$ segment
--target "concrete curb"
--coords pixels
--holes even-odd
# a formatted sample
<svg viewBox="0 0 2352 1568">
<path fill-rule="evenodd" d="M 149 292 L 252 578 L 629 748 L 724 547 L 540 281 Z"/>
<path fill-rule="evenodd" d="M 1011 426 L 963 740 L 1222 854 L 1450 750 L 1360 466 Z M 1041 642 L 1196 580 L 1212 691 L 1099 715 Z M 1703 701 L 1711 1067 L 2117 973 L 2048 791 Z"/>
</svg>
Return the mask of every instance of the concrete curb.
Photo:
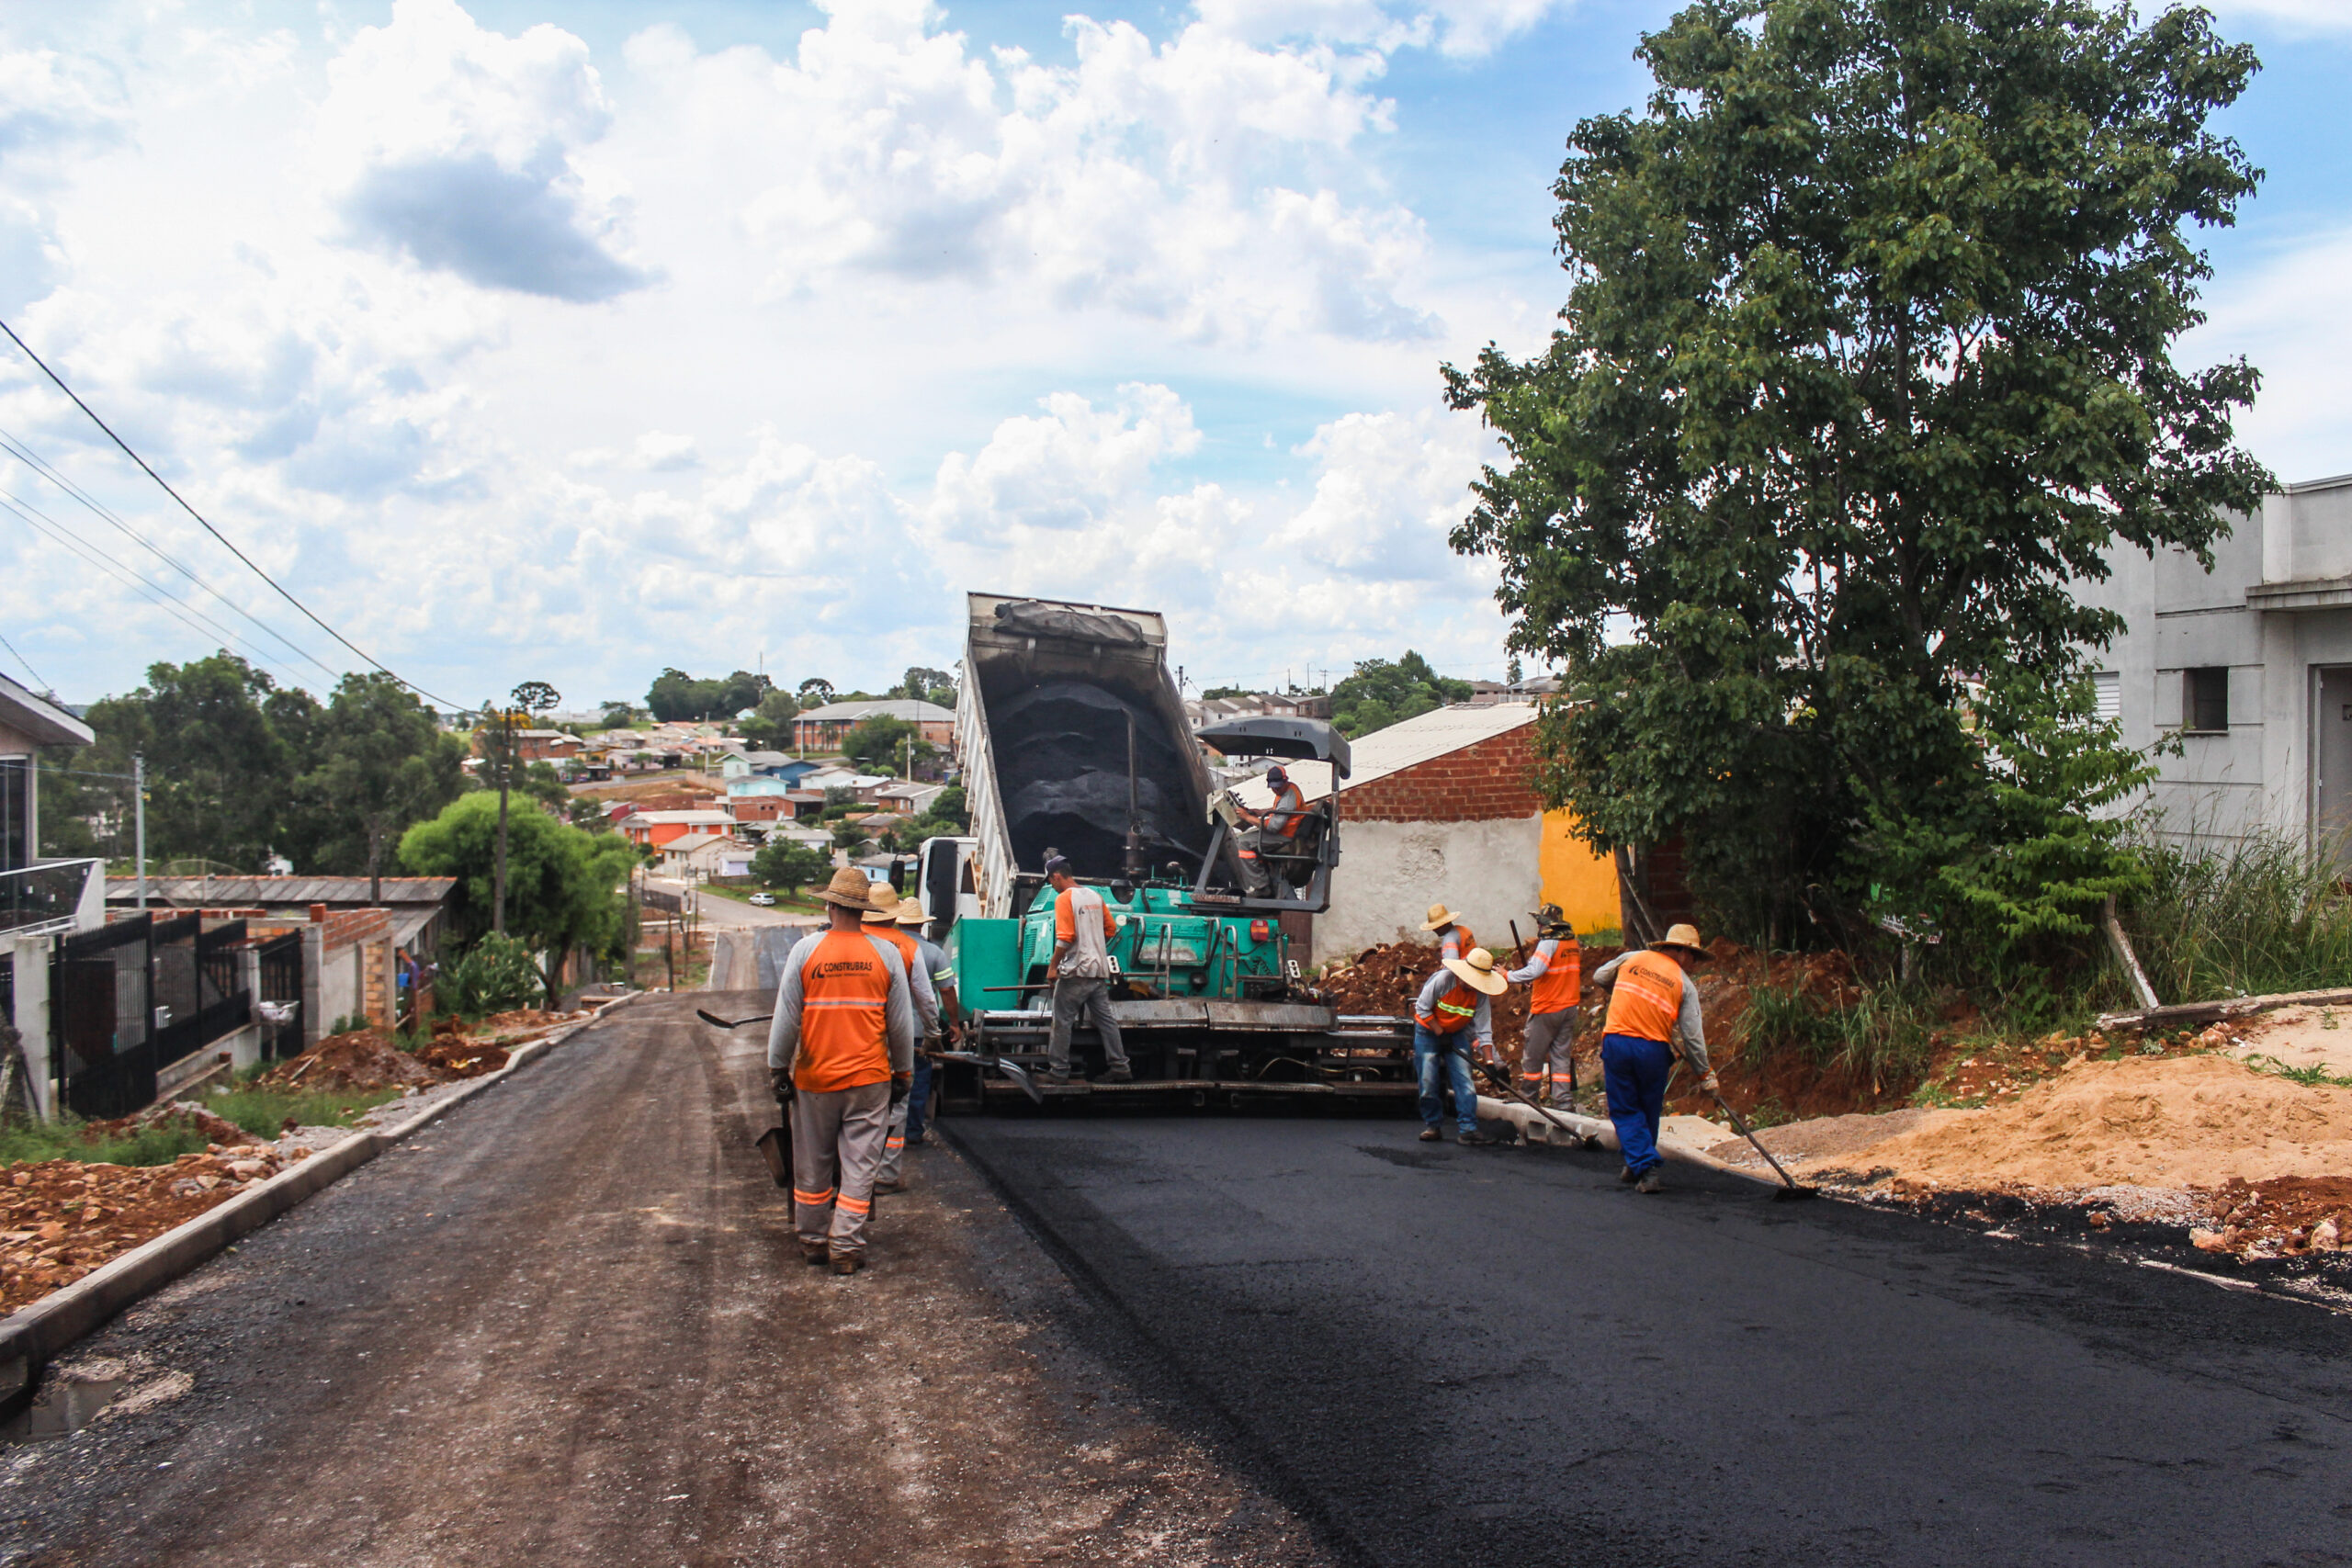
<svg viewBox="0 0 2352 1568">
<path fill-rule="evenodd" d="M 641 992 L 607 1003 L 595 1016 L 519 1047 L 503 1068 L 469 1082 L 463 1089 L 401 1124 L 354 1135 L 106 1264 L 87 1276 L 0 1321 L 0 1407 L 26 1394 L 47 1362 L 137 1301 L 180 1278 L 237 1241 L 385 1152 L 576 1034 L 602 1021 Z"/>
<path fill-rule="evenodd" d="M 1523 1140 L 1534 1144 L 1567 1144 L 1570 1135 L 1546 1115 L 1519 1103 L 1480 1095 L 1478 1101 L 1479 1118 L 1507 1122 L 1518 1128 Z M 1668 1135 L 1658 1137 L 1658 1153 L 1667 1159 L 1742 1178 L 1770 1188 L 1781 1185 L 1777 1178 L 1756 1173 L 1716 1158 Z M 1563 1111 L 1552 1112 L 1580 1138 L 1592 1138 L 1601 1147 L 1612 1149 L 1620 1147 L 1613 1125 L 1608 1121 Z"/>
</svg>

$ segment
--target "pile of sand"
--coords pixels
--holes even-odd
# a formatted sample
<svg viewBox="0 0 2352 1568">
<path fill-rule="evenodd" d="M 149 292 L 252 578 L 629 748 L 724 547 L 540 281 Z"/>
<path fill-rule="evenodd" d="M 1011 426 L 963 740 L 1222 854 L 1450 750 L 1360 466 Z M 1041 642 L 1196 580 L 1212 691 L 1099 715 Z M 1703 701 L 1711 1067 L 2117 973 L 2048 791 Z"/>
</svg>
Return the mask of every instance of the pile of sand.
<svg viewBox="0 0 2352 1568">
<path fill-rule="evenodd" d="M 1805 1161 L 1815 1172 L 1881 1173 L 1946 1188 L 2016 1186 L 2064 1190 L 2119 1184 L 2183 1190 L 2285 1177 L 2324 1177 L 2352 1173 L 2352 1089 L 2303 1086 L 2217 1056 L 2079 1062 L 2007 1104 L 1981 1110 L 1930 1112 L 1889 1137 Z"/>
</svg>

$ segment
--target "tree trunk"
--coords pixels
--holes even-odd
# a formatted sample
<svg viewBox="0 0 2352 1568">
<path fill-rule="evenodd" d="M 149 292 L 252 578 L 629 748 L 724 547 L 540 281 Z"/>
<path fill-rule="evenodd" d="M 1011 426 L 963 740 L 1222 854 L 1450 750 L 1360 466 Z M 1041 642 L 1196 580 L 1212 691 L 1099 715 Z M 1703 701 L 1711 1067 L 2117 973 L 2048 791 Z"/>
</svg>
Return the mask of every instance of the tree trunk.
<svg viewBox="0 0 2352 1568">
<path fill-rule="evenodd" d="M 1620 887 L 1621 933 L 1625 947 L 1645 946 L 1658 940 L 1664 932 L 1652 906 L 1648 874 L 1648 856 L 1646 851 L 1632 846 L 1618 846 L 1613 852 Z"/>
<path fill-rule="evenodd" d="M 369 902 L 371 906 L 380 906 L 380 865 L 383 831 L 379 825 L 369 828 L 368 865 L 370 883 Z"/>
</svg>

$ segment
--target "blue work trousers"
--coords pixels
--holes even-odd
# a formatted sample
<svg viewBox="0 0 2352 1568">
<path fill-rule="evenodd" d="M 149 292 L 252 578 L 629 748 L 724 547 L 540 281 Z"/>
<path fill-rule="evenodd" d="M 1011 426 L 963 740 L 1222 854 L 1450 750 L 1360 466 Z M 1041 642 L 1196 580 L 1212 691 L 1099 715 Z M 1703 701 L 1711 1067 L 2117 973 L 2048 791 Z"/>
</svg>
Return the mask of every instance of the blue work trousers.
<svg viewBox="0 0 2352 1568">
<path fill-rule="evenodd" d="M 922 1141 L 925 1124 L 925 1110 L 929 1097 L 932 1065 L 931 1059 L 924 1049 L 917 1049 L 906 1122 L 905 1138 L 908 1143 L 919 1144 Z"/>
<path fill-rule="evenodd" d="M 1604 1035 L 1601 1055 L 1608 1111 L 1618 1136 L 1625 1165 L 1638 1177 L 1663 1163 L 1656 1143 L 1673 1056 L 1668 1043 L 1620 1033 Z"/>
<path fill-rule="evenodd" d="M 1467 1031 L 1444 1036 L 1417 1021 L 1413 1039 L 1419 1089 L 1419 1108 L 1425 1125 L 1435 1130 L 1442 1118 L 1442 1085 L 1450 1073 L 1459 1132 L 1468 1134 L 1476 1129 L 1477 1100 L 1467 1055 L 1472 1045 Z"/>
</svg>

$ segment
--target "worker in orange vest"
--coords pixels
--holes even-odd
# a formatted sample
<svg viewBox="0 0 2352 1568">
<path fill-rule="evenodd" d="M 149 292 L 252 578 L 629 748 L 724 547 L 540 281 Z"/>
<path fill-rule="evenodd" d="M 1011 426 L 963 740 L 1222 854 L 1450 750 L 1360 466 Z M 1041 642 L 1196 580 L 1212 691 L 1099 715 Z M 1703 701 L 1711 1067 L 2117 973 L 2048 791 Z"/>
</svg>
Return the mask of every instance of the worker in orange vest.
<svg viewBox="0 0 2352 1568">
<path fill-rule="evenodd" d="M 1657 1138 L 1674 1053 L 1677 1048 L 1702 1076 L 1702 1086 L 1712 1094 L 1720 1087 L 1707 1057 L 1699 996 L 1688 971 L 1708 957 L 1693 925 L 1677 924 L 1646 950 L 1630 950 L 1595 971 L 1594 983 L 1612 988 L 1604 1025 L 1602 1062 L 1609 1114 L 1617 1133 L 1625 1165 L 1619 1178 L 1645 1194 L 1661 1191 Z"/>
<path fill-rule="evenodd" d="M 1488 951 L 1476 947 L 1464 958 L 1447 958 L 1424 985 L 1414 1004 L 1414 1046 L 1419 1089 L 1419 1108 L 1425 1124 L 1420 1141 L 1440 1140 L 1443 1080 L 1450 1076 L 1458 1130 L 1457 1143 L 1478 1145 L 1493 1141 L 1477 1128 L 1477 1100 L 1464 1038 L 1465 1033 L 1491 1054 L 1493 1038 L 1490 999 L 1509 988 Z"/>
<path fill-rule="evenodd" d="M 913 901 L 902 899 L 891 884 L 876 882 L 869 891 L 869 901 L 875 906 L 862 916 L 867 933 L 883 935 L 898 948 L 910 983 L 919 1030 L 919 1048 L 939 1032 L 941 1005 L 927 962 L 914 935 L 904 928 L 899 916 Z M 912 1090 L 905 1097 L 894 1100 L 887 1125 L 884 1151 L 876 1179 L 876 1191 L 886 1193 L 903 1191 L 902 1161 Z"/>
<path fill-rule="evenodd" d="M 1573 1053 L 1581 986 L 1581 953 L 1575 931 L 1557 904 L 1546 904 L 1533 913 L 1539 940 L 1524 965 L 1507 976 L 1512 983 L 1531 985 L 1521 1067 L 1522 1077 L 1547 1103 L 1559 1107 L 1570 1103 L 1577 1086 Z"/>
<path fill-rule="evenodd" d="M 1279 896 L 1282 885 L 1277 874 L 1261 863 L 1261 857 L 1267 852 L 1287 853 L 1289 841 L 1295 840 L 1307 817 L 1302 793 L 1281 765 L 1269 768 L 1263 776 L 1272 799 L 1263 813 L 1235 802 L 1238 816 L 1248 825 L 1236 844 L 1249 894 L 1254 897 Z"/>
<path fill-rule="evenodd" d="M 829 927 L 797 942 L 785 963 L 766 1053 L 775 1092 L 791 1120 L 795 1224 L 805 1260 L 849 1276 L 864 1266 L 874 1182 L 883 1150 L 889 1110 L 910 1087 L 917 1027 L 912 988 L 896 944 L 861 927 L 872 903 L 867 877 L 854 867 L 843 867 L 819 896 L 829 907 Z"/>
<path fill-rule="evenodd" d="M 1420 929 L 1425 932 L 1435 933 L 1439 938 L 1441 960 L 1464 958 L 1476 944 L 1474 933 L 1443 902 L 1430 905 L 1427 918 Z"/>
<path fill-rule="evenodd" d="M 1078 882 L 1070 861 L 1057 854 L 1045 863 L 1048 882 L 1056 891 L 1056 947 L 1046 971 L 1053 983 L 1047 1043 L 1048 1082 L 1060 1086 L 1071 1082 L 1070 1055 L 1073 1031 L 1081 1020 L 1091 1020 L 1104 1050 L 1107 1083 L 1130 1083 L 1134 1077 L 1117 1021 L 1109 1007 L 1108 980 L 1115 971 L 1107 948 L 1118 927 L 1100 889 Z"/>
</svg>

